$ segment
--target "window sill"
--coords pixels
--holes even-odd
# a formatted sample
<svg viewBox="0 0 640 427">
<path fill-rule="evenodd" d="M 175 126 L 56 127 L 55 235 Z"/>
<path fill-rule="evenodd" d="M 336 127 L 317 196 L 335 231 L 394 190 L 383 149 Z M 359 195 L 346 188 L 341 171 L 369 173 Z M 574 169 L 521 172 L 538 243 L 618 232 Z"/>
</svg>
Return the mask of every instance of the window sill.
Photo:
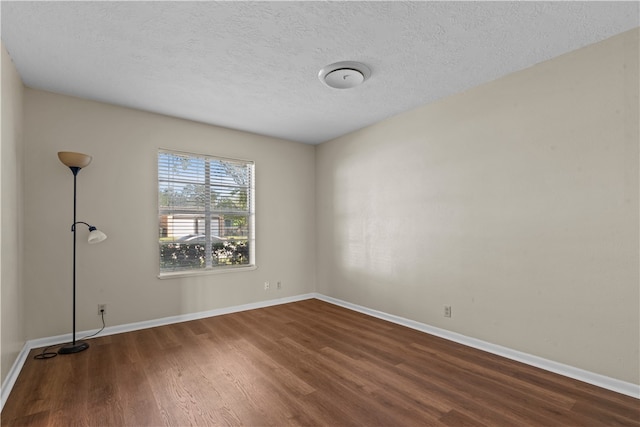
<svg viewBox="0 0 640 427">
<path fill-rule="evenodd" d="M 157 278 L 162 280 L 169 279 L 190 277 L 199 276 L 213 275 L 220 274 L 241 272 L 252 271 L 257 269 L 257 265 L 248 265 L 250 266 L 236 267 L 220 267 L 203 270 L 189 271 L 183 271 L 166 273 L 162 273 L 158 274 Z"/>
</svg>

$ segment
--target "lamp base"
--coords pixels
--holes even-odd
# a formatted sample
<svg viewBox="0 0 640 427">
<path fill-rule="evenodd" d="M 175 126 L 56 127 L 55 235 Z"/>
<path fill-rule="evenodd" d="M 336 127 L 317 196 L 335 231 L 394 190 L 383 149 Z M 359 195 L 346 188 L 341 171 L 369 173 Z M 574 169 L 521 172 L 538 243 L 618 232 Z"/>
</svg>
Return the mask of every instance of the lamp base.
<svg viewBox="0 0 640 427">
<path fill-rule="evenodd" d="M 62 347 L 58 350 L 58 354 L 71 354 L 80 352 L 85 350 L 89 348 L 89 344 L 85 342 L 77 342 L 74 344 L 70 344 Z"/>
</svg>

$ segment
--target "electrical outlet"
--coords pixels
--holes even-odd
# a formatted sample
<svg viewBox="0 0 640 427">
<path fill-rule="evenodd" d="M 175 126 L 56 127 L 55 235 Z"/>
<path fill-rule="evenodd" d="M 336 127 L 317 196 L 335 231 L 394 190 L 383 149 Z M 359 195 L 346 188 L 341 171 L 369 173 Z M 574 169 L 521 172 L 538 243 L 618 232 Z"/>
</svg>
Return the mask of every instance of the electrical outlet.
<svg viewBox="0 0 640 427">
<path fill-rule="evenodd" d="M 267 291 L 270 289 L 270 285 L 269 281 L 265 281 L 264 284 L 264 290 Z"/>
<path fill-rule="evenodd" d="M 444 306 L 444 317 L 451 317 L 451 306 Z"/>
<path fill-rule="evenodd" d="M 277 283 L 277 289 L 280 290 L 282 289 L 282 284 L 279 280 Z"/>
<path fill-rule="evenodd" d="M 98 311 L 97 313 L 99 316 L 103 314 L 106 314 L 106 304 L 98 304 Z"/>
</svg>

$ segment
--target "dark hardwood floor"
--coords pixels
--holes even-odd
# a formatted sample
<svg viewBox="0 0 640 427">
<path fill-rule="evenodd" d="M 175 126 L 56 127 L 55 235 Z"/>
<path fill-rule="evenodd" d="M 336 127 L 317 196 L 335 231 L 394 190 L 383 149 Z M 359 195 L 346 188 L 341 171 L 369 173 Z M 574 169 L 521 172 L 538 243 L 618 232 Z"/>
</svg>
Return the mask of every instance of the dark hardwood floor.
<svg viewBox="0 0 640 427">
<path fill-rule="evenodd" d="M 437 425 L 460 426 L 640 426 L 640 400 L 599 388 L 316 300 L 299 302 L 93 339 L 87 352 L 34 361 L 33 356 L 41 350 L 32 351 L 3 409 L 1 426 L 25 425 L 158 426 L 218 425 L 397 426 Z"/>
</svg>

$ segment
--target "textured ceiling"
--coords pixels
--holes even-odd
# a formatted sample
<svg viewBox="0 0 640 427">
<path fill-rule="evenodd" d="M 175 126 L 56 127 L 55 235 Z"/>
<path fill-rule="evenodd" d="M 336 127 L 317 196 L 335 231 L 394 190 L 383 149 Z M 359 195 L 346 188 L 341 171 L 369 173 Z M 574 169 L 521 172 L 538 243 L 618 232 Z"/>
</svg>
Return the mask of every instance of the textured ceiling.
<svg viewBox="0 0 640 427">
<path fill-rule="evenodd" d="M 306 143 L 317 143 L 329 140 L 399 113 L 473 87 L 639 26 L 639 2 L 196 2 L 1 2 L 2 38 L 26 86 Z M 316 74 L 325 65 L 346 59 L 368 64 L 373 76 L 362 85 L 348 90 L 331 89 L 320 83 Z"/>
</svg>

